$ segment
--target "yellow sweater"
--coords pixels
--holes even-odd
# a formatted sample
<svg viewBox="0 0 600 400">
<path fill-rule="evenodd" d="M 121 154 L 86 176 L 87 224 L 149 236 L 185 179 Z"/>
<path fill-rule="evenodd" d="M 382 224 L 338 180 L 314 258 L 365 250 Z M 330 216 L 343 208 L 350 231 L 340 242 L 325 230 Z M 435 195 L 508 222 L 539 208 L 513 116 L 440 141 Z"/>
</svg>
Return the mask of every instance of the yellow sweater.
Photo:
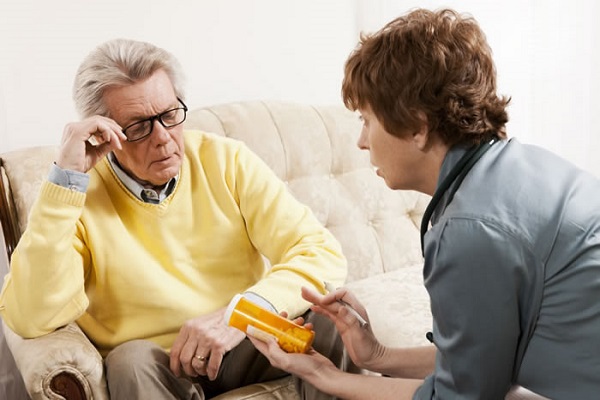
<svg viewBox="0 0 600 400">
<path fill-rule="evenodd" d="M 197 131 L 185 133 L 185 155 L 177 184 L 172 194 L 160 204 L 145 204 L 129 192 L 115 175 L 105 158 L 90 171 L 90 186 L 85 194 L 45 182 L 31 211 L 29 223 L 13 255 L 10 273 L 6 276 L 0 299 L 0 313 L 10 328 L 25 338 L 38 337 L 75 320 L 104 355 L 120 343 L 134 339 L 149 339 L 169 350 L 184 321 L 226 306 L 234 294 L 246 291 L 254 292 L 267 300 L 279 311 L 286 310 L 292 317 L 307 310 L 307 304 L 300 297 L 300 286 L 313 286 L 321 290 L 323 280 L 341 286 L 346 276 L 346 264 L 338 242 L 316 219 L 308 208 L 295 200 L 285 186 L 264 163 L 241 142 Z M 273 267 L 267 270 L 260 253 L 269 259 Z"/>
</svg>

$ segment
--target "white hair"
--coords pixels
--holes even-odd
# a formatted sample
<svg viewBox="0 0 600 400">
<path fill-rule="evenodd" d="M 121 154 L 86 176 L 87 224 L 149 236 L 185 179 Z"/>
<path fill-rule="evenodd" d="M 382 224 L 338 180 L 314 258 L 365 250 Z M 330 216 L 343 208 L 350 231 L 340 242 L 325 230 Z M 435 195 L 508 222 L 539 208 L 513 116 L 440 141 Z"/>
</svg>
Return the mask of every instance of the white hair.
<svg viewBox="0 0 600 400">
<path fill-rule="evenodd" d="M 174 56 L 165 50 L 149 43 L 125 39 L 114 39 L 101 44 L 84 59 L 77 72 L 73 88 L 73 97 L 77 111 L 82 118 L 97 115 L 109 116 L 103 100 L 104 91 L 110 87 L 127 86 L 148 78 L 158 70 L 164 70 L 170 79 L 177 97 L 184 100 L 183 84 L 184 78 L 180 64 Z"/>
</svg>

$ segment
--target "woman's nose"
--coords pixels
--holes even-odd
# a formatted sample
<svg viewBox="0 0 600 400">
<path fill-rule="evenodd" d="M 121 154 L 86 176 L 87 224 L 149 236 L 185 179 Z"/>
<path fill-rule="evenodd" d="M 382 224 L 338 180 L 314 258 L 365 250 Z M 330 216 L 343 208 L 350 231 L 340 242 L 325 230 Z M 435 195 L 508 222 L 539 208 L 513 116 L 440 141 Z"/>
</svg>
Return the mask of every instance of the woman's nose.
<svg viewBox="0 0 600 400">
<path fill-rule="evenodd" d="M 362 150 L 367 150 L 369 149 L 368 144 L 368 136 L 366 131 L 367 130 L 363 128 L 359 137 L 357 143 L 358 148 Z"/>
</svg>

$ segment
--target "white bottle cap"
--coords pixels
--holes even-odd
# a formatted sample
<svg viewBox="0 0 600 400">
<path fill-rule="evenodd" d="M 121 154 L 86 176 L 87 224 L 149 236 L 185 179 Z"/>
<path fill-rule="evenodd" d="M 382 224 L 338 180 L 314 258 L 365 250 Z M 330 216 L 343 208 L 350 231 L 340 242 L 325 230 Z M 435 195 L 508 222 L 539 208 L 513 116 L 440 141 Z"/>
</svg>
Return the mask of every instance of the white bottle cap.
<svg viewBox="0 0 600 400">
<path fill-rule="evenodd" d="M 243 297 L 242 294 L 236 294 L 232 299 L 227 307 L 227 308 L 224 315 L 224 321 L 226 325 L 229 325 L 229 322 L 231 318 L 233 311 L 237 305 L 237 304 L 242 297 Z"/>
</svg>

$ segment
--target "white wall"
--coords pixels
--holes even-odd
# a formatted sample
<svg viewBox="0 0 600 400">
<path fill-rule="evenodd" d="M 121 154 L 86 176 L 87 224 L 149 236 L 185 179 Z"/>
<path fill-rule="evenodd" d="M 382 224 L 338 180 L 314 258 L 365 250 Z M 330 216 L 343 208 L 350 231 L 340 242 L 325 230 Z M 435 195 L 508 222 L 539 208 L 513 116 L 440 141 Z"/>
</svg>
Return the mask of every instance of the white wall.
<svg viewBox="0 0 600 400">
<path fill-rule="evenodd" d="M 114 0 L 92 1 L 68 0 L 3 0 L 0 4 L 0 152 L 36 144 L 55 144 L 59 142 L 65 123 L 76 117 L 71 98 L 72 80 L 79 63 L 96 44 L 115 37 L 127 37 L 152 42 L 174 53 L 181 62 L 188 78 L 187 103 L 191 107 L 237 100 L 270 99 L 327 104 L 339 102 L 343 63 L 356 41 L 355 0 L 314 0 L 292 1 L 266 0 L 180 0 L 169 2 L 154 0 Z"/>
<path fill-rule="evenodd" d="M 418 6 L 433 8 L 448 6 L 474 15 L 486 32 L 496 60 L 500 92 L 511 96 L 509 135 L 550 149 L 600 176 L 600 95 L 600 79 L 593 73 L 600 70 L 600 46 L 594 44 L 600 36 L 600 25 L 592 22 L 600 11 L 600 6 L 593 0 L 560 1 L 556 0 L 506 0 L 501 2 L 474 0 L 253 0 L 180 0 L 169 3 L 155 0 L 115 0 L 93 1 L 67 0 L 4 0 L 0 6 L 0 152 L 36 144 L 58 144 L 65 123 L 76 117 L 71 100 L 72 79 L 79 62 L 98 43 L 114 37 L 128 37 L 153 42 L 171 51 L 180 59 L 188 76 L 188 103 L 192 107 L 237 100 L 256 99 L 273 99 L 324 104 L 339 103 L 343 63 L 355 45 L 359 30 L 373 31 L 394 17 Z"/>
</svg>

